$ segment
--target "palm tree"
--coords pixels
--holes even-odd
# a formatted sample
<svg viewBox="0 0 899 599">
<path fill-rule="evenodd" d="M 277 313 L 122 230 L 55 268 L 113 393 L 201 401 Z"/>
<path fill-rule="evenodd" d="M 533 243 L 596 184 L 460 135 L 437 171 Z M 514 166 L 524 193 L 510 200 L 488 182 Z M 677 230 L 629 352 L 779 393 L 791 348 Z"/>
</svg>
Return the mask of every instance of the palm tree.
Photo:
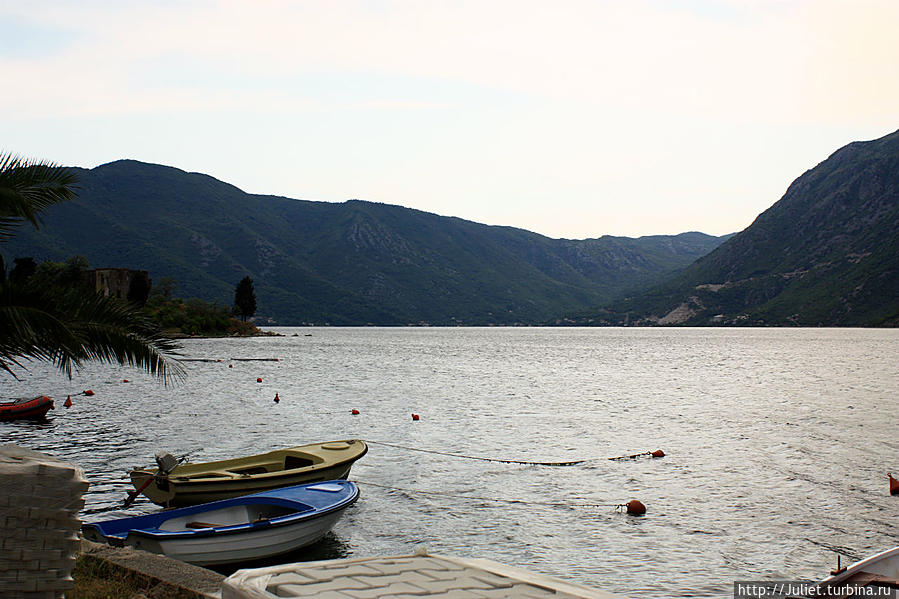
<svg viewBox="0 0 899 599">
<path fill-rule="evenodd" d="M 116 299 L 81 293 L 75 290 L 39 288 L 32 284 L 6 281 L 4 269 L 0 285 L 0 368 L 15 377 L 14 367 L 25 368 L 23 361 L 35 360 L 53 363 L 71 378 L 73 369 L 81 366 L 86 361 L 97 361 L 138 367 L 163 379 L 165 383 L 185 375 L 185 371 L 176 360 L 178 345 L 161 334 L 157 326 L 136 307 Z M 75 174 L 52 163 L 28 161 L 8 154 L 0 154 L 0 240 L 9 239 L 15 227 L 27 221 L 37 228 L 40 223 L 40 212 L 49 206 L 74 198 Z"/>
<path fill-rule="evenodd" d="M 12 234 L 12 229 L 27 220 L 37 228 L 40 223 L 39 213 L 49 206 L 73 199 L 75 195 L 73 188 L 76 181 L 75 174 L 52 163 L 29 161 L 10 154 L 0 154 L 0 240 L 8 239 Z"/>
</svg>

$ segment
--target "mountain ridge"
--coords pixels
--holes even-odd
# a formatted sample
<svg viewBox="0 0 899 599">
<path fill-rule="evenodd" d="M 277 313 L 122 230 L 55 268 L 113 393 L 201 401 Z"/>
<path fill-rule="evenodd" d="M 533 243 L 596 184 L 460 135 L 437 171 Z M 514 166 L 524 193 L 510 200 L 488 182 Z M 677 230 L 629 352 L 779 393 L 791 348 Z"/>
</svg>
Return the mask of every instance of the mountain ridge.
<svg viewBox="0 0 899 599">
<path fill-rule="evenodd" d="M 826 326 L 896 326 L 899 322 L 899 130 L 876 140 L 849 143 L 794 180 L 780 200 L 757 217 L 752 224 L 660 286 L 602 309 L 569 317 L 571 322 L 595 321 L 602 324 L 636 323 L 641 324 L 684 325 L 730 324 Z"/>
<path fill-rule="evenodd" d="M 124 266 L 148 270 L 153 278 L 172 276 L 179 282 L 181 294 L 230 305 L 235 283 L 245 275 L 253 278 L 259 300 L 259 316 L 262 323 L 408 324 L 536 324 L 566 310 L 585 308 L 657 280 L 659 276 L 684 267 L 725 239 L 694 232 L 679 235 L 630 238 L 607 236 L 584 240 L 553 239 L 514 227 L 484 225 L 456 217 L 446 217 L 400 206 L 354 200 L 332 203 L 246 193 L 236 187 L 204 174 L 124 159 L 87 169 L 73 169 L 79 174 L 79 199 L 47 210 L 41 231 L 23 230 L 2 250 L 7 254 L 57 260 L 76 254 L 85 255 L 93 266 Z"/>
</svg>

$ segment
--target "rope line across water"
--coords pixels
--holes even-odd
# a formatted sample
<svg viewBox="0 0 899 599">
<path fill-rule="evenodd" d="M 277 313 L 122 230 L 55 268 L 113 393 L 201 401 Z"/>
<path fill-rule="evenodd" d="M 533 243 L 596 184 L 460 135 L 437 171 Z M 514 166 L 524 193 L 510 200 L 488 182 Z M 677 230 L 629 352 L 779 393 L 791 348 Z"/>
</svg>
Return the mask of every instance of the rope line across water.
<svg viewBox="0 0 899 599">
<path fill-rule="evenodd" d="M 849 548 L 833 545 L 823 542 L 817 541 L 806 537 L 803 539 L 813 544 L 829 550 L 835 553 L 843 555 L 855 561 L 859 561 L 864 558 L 855 551 Z"/>
<path fill-rule="evenodd" d="M 573 503 L 569 502 L 545 502 L 498 498 L 489 498 L 454 494 L 445 492 L 403 488 L 354 479 L 354 482 L 365 485 L 396 491 L 414 494 L 433 495 L 465 500 L 491 502 L 511 504 L 534 505 L 553 507 L 620 507 L 624 504 Z"/>
<path fill-rule="evenodd" d="M 561 462 L 550 462 L 528 461 L 471 456 L 467 455 L 403 446 L 386 442 L 372 441 L 367 440 L 366 443 L 382 445 L 411 451 L 415 451 L 468 459 L 504 463 L 547 466 L 560 467 L 577 465 L 589 461 L 585 459 Z"/>
</svg>

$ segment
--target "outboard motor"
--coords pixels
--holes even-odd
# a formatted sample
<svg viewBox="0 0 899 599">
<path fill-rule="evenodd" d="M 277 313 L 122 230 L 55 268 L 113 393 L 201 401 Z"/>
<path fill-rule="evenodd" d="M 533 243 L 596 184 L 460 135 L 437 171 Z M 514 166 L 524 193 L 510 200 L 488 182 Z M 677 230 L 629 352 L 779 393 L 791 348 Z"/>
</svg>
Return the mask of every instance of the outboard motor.
<svg viewBox="0 0 899 599">
<path fill-rule="evenodd" d="M 155 460 L 161 474 L 168 474 L 183 460 L 180 460 L 168 452 L 160 452 L 155 455 Z"/>
<path fill-rule="evenodd" d="M 167 452 L 160 452 L 155 455 L 155 460 L 159 469 L 154 476 L 156 483 L 160 490 L 167 491 L 169 487 L 168 475 L 182 462 L 186 459 L 186 455 L 180 459 Z"/>
</svg>

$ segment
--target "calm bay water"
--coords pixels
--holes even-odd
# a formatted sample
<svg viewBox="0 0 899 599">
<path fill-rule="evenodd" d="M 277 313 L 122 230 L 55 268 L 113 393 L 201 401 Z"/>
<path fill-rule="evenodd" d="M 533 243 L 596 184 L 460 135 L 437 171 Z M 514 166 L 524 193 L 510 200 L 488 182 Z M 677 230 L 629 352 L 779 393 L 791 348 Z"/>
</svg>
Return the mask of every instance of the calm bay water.
<svg viewBox="0 0 899 599">
<path fill-rule="evenodd" d="M 354 466 L 351 478 L 358 481 L 363 495 L 321 546 L 295 557 L 313 559 L 410 553 L 421 542 L 433 553 L 488 558 L 632 597 L 730 597 L 732 580 L 819 579 L 836 564 L 835 549 L 857 558 L 898 544 L 899 497 L 888 496 L 886 472 L 899 470 L 899 331 L 844 329 L 478 329 L 282 328 L 282 337 L 184 341 L 184 357 L 222 362 L 190 361 L 187 382 L 169 389 L 135 370 L 89 365 L 70 381 L 39 364 L 17 381 L 0 379 L 0 396 L 51 395 L 58 405 L 45 423 L 0 423 L 0 443 L 16 443 L 82 465 L 90 483 L 83 520 L 151 512 L 157 508 L 143 499 L 121 512 L 129 468 L 148 465 L 158 450 L 189 454 L 192 461 L 209 461 L 328 439 L 361 438 L 371 442 L 369 454 Z M 376 442 L 490 458 L 531 461 L 590 460 L 574 467 L 550 467 L 470 460 L 391 447 Z M 613 507 L 632 499 L 646 503 L 646 517 L 631 517 Z M 665 458 L 611 461 L 606 458 L 659 449 Z M 66 395 L 73 394 L 74 407 L 62 408 Z M 95 397 L 74 395 L 91 388 Z"/>
</svg>

